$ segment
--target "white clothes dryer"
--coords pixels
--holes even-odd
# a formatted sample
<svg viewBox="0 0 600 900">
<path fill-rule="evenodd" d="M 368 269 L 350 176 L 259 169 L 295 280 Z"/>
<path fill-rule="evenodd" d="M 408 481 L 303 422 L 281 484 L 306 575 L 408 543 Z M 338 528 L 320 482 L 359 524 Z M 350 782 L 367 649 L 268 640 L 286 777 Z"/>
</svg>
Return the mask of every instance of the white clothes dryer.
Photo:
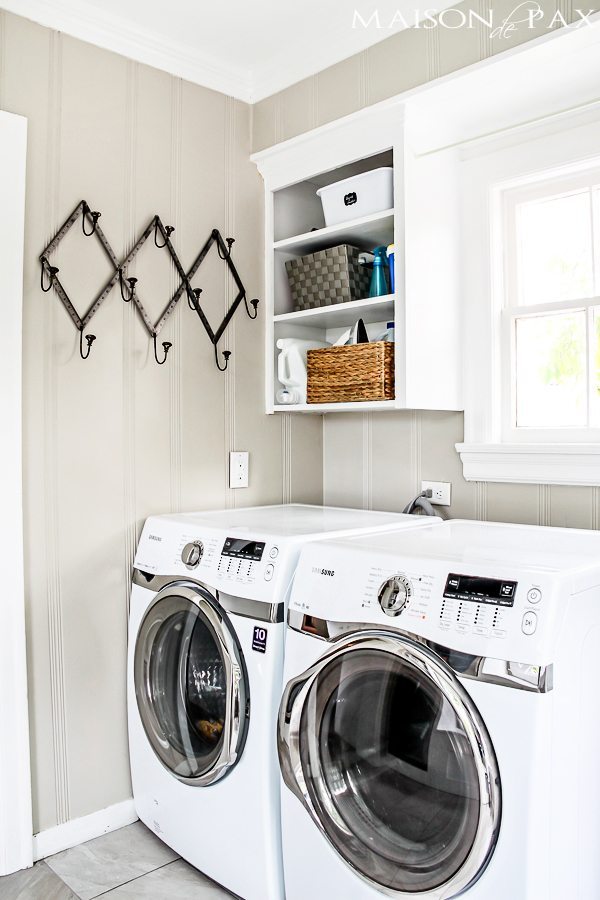
<svg viewBox="0 0 600 900">
<path fill-rule="evenodd" d="M 139 818 L 190 863 L 245 900 L 281 900 L 283 896 L 276 724 L 282 685 L 285 605 L 301 544 L 319 537 L 425 525 L 426 519 L 398 514 L 295 505 L 152 517 L 146 521 L 136 555 L 129 626 L 128 685 L 129 744 L 134 799 Z"/>
<path fill-rule="evenodd" d="M 597 681 L 600 634 L 600 533 L 575 530 L 454 521 L 437 528 L 311 544 L 302 550 L 290 601 L 282 700 L 277 731 L 282 779 L 282 817 L 286 900 L 375 900 L 379 897 L 445 900 L 459 896 L 474 900 L 595 900 L 600 897 L 600 719 Z"/>
</svg>

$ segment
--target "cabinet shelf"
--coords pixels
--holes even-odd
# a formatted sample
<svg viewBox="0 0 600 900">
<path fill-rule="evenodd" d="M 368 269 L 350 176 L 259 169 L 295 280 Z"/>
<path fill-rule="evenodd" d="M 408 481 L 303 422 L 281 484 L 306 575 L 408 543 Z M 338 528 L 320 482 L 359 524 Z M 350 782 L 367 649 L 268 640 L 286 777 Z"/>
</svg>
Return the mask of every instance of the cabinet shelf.
<svg viewBox="0 0 600 900">
<path fill-rule="evenodd" d="M 336 403 L 308 404 L 285 405 L 287 404 L 275 404 L 273 408 L 275 412 L 289 412 L 316 413 L 354 411 L 363 412 L 393 410 L 398 408 L 397 404 L 395 400 L 382 400 L 380 401 L 344 402 Z"/>
<path fill-rule="evenodd" d="M 394 239 L 394 209 L 390 209 L 336 225 L 330 226 L 289 238 L 277 241 L 273 245 L 274 250 L 283 250 L 300 255 L 306 254 L 338 244 L 348 243 L 362 250 L 369 250 L 376 246 L 392 243 Z"/>
<path fill-rule="evenodd" d="M 361 299 L 333 305 L 275 315 L 274 320 L 275 326 L 279 323 L 295 324 L 324 329 L 352 326 L 361 317 L 366 324 L 372 323 L 392 321 L 394 317 L 394 295 L 388 295 L 383 297 Z"/>
</svg>

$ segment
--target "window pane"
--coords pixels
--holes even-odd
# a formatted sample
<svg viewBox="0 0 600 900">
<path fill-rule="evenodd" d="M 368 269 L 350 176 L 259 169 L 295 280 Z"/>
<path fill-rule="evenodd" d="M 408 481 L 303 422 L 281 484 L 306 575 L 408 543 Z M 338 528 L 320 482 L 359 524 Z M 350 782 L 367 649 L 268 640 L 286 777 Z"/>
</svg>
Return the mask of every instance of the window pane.
<svg viewBox="0 0 600 900">
<path fill-rule="evenodd" d="M 587 423 L 586 348 L 585 312 L 578 311 L 545 316 L 527 317 L 516 319 L 516 427 L 585 427 Z"/>
<path fill-rule="evenodd" d="M 592 296 L 594 291 L 591 213 L 591 192 L 587 190 L 573 194 L 520 204 L 517 208 L 517 239 L 519 303 L 526 305 L 538 303 L 582 298 Z"/>
</svg>

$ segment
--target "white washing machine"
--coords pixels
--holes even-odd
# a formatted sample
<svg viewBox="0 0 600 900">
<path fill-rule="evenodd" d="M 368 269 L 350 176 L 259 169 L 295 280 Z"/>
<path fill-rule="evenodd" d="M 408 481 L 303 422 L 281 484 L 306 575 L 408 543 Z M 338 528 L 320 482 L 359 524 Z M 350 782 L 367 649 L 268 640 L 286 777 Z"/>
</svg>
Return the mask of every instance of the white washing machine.
<svg viewBox="0 0 600 900">
<path fill-rule="evenodd" d="M 598 900 L 600 896 L 600 714 L 598 666 L 600 655 L 600 533 L 574 530 L 456 521 L 418 531 L 324 542 L 303 548 L 290 601 L 282 701 L 278 726 L 278 745 L 283 778 L 282 809 L 284 868 L 287 900 L 375 900 L 379 897 L 446 900 L 460 895 L 471 900 Z"/>
<path fill-rule="evenodd" d="M 189 862 L 245 900 L 279 900 L 283 897 L 276 725 L 281 694 L 285 603 L 301 544 L 322 536 L 407 526 L 416 529 L 428 520 L 399 514 L 293 505 L 154 517 L 146 521 L 136 555 L 130 615 L 128 669 L 128 709 L 130 756 L 134 798 L 139 818 Z"/>
</svg>

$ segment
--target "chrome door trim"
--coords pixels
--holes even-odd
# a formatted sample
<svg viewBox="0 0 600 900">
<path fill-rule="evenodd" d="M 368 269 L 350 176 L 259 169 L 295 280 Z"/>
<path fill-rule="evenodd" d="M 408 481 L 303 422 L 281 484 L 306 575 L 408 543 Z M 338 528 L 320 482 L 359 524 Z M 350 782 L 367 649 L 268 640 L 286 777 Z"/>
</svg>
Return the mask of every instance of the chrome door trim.
<svg viewBox="0 0 600 900">
<path fill-rule="evenodd" d="M 284 690 L 279 710 L 277 739 L 281 773 L 287 786 L 303 805 L 320 831 L 343 861 L 365 882 L 389 897 L 425 900 L 447 900 L 458 895 L 476 880 L 489 862 L 497 841 L 501 814 L 500 776 L 494 750 L 480 714 L 453 672 L 438 656 L 426 647 L 403 635 L 383 629 L 370 630 L 340 636 L 317 662 L 300 675 L 290 680 Z M 476 766 L 480 797 L 480 814 L 474 843 L 462 867 L 452 878 L 436 889 L 417 892 L 395 891 L 369 878 L 342 856 L 331 840 L 311 800 L 303 771 L 300 752 L 301 734 L 300 726 L 303 708 L 314 682 L 325 667 L 335 659 L 352 651 L 369 649 L 391 653 L 414 667 L 433 682 L 453 708 L 468 738 Z M 324 806 L 331 806 L 331 798 L 326 796 L 321 798 Z M 324 779 L 319 780 L 319 792 L 324 791 Z"/>
<path fill-rule="evenodd" d="M 242 753 L 248 728 L 250 694 L 247 674 L 241 651 L 233 628 L 226 615 L 208 589 L 201 584 L 189 584 L 189 578 L 182 582 L 172 580 L 159 591 L 145 613 L 138 629 L 134 652 L 134 687 L 140 719 L 149 742 L 157 758 L 168 772 L 180 781 L 193 786 L 206 786 L 223 778 L 235 765 Z M 180 776 L 167 765 L 155 751 L 147 720 L 154 718 L 152 707 L 147 701 L 149 690 L 145 674 L 147 670 L 146 660 L 140 659 L 139 651 L 144 633 L 144 626 L 154 610 L 162 601 L 171 596 L 181 597 L 193 603 L 202 613 L 211 627 L 224 663 L 226 687 L 226 710 L 221 751 L 209 770 L 195 777 Z M 180 660 L 179 685 L 180 692 L 185 689 L 182 670 L 183 660 Z"/>
<path fill-rule="evenodd" d="M 240 616 L 253 619 L 259 622 L 273 623 L 280 623 L 284 621 L 284 603 L 269 603 L 264 601 L 231 595 L 210 587 L 204 583 L 187 575 L 179 576 L 171 576 L 155 575 L 133 568 L 133 584 L 153 592 L 162 591 L 166 586 L 176 584 L 190 584 L 202 587 L 215 597 L 219 605 L 228 612 Z"/>
<path fill-rule="evenodd" d="M 470 663 L 466 669 L 453 668 L 444 660 L 445 664 L 459 677 L 535 693 L 547 693 L 553 689 L 553 664 L 542 666 L 531 664 L 522 664 L 517 662 L 494 657 L 473 656 Z M 301 633 L 308 634 L 312 637 L 330 643 L 344 635 L 373 630 L 376 626 L 371 623 L 348 623 L 334 622 L 311 617 L 312 627 L 306 628 L 306 614 L 293 610 L 288 611 L 288 627 Z M 428 648 L 437 656 L 443 658 L 446 653 L 459 651 L 405 630 L 385 625 L 381 625 L 389 634 L 405 637 Z"/>
</svg>

